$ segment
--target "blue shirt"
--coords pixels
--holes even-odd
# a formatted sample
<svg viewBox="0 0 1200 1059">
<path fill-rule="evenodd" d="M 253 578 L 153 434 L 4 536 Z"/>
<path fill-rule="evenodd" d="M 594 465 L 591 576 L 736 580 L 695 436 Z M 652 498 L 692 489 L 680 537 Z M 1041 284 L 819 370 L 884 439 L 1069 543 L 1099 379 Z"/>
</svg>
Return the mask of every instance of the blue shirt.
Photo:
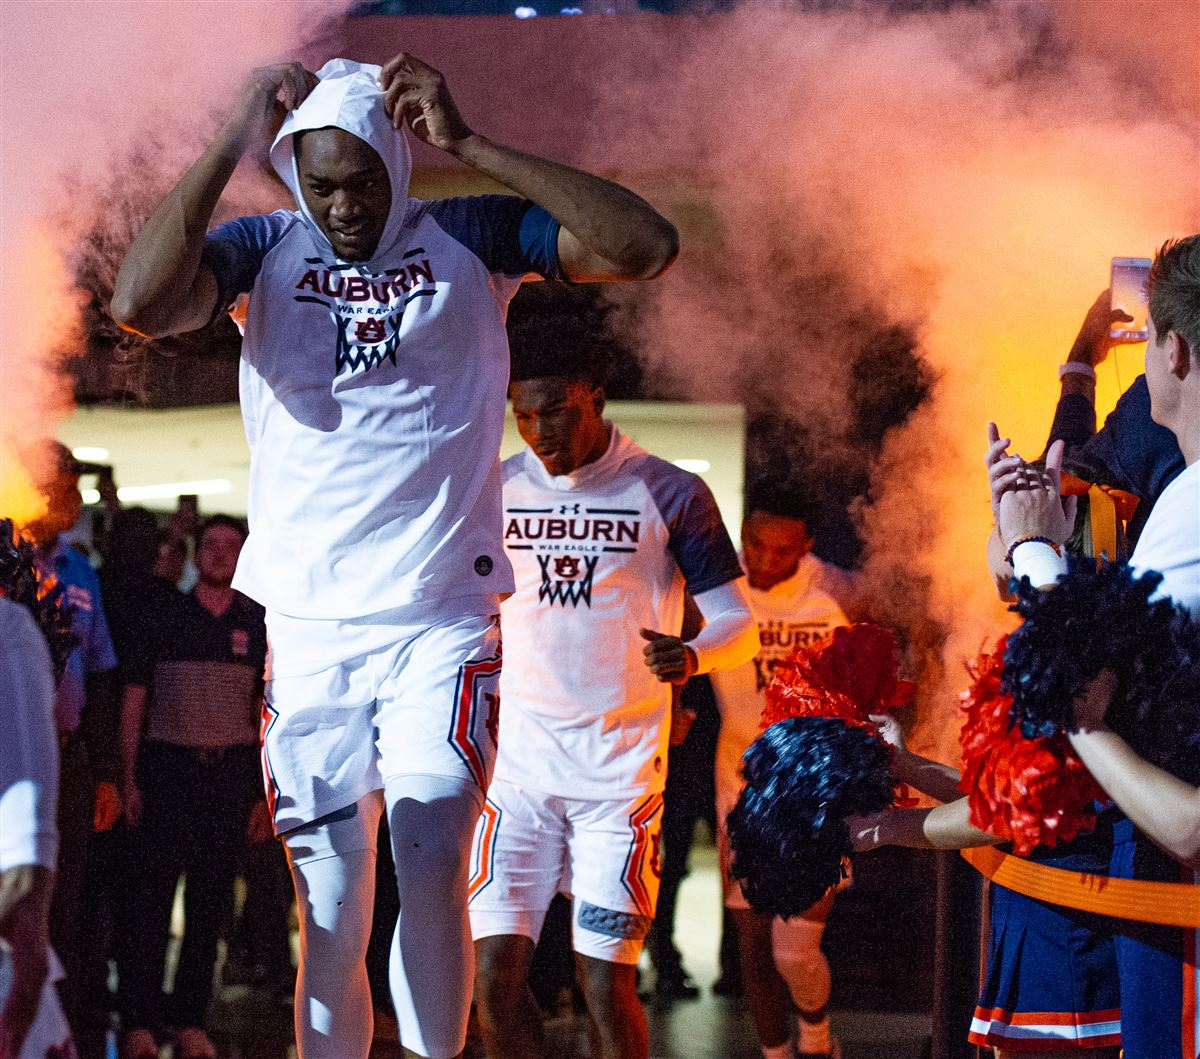
<svg viewBox="0 0 1200 1059">
<path fill-rule="evenodd" d="M 1101 429 L 1097 432 L 1094 403 L 1080 394 L 1066 394 L 1059 400 L 1049 441 L 1062 439 L 1066 446 L 1065 469 L 1091 482 L 1123 490 L 1139 497 L 1140 503 L 1127 531 L 1131 544 L 1136 541 L 1156 499 L 1184 468 L 1184 460 L 1174 434 L 1153 420 L 1150 411 L 1150 398 L 1145 378 L 1143 374 L 1123 393 Z"/>
<path fill-rule="evenodd" d="M 43 571 L 53 573 L 63 588 L 65 606 L 71 615 L 72 629 L 79 642 L 68 658 L 56 692 L 55 719 L 58 733 L 72 733 L 79 727 L 86 699 L 86 676 L 116 668 L 117 660 L 103 608 L 98 578 L 95 570 L 82 553 L 66 545 L 60 537 L 51 551 L 39 559 Z"/>
</svg>

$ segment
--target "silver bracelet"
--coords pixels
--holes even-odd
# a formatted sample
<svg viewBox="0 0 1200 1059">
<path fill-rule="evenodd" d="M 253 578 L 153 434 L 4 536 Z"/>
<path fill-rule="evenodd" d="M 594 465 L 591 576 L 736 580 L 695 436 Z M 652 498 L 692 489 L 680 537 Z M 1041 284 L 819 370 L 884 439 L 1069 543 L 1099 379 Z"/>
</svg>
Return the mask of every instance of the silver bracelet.
<svg viewBox="0 0 1200 1059">
<path fill-rule="evenodd" d="M 1060 365 L 1058 369 L 1058 373 L 1060 380 L 1069 374 L 1076 374 L 1084 376 L 1096 382 L 1096 374 L 1095 370 L 1092 366 L 1082 362 L 1074 361 L 1069 361 Z"/>
</svg>

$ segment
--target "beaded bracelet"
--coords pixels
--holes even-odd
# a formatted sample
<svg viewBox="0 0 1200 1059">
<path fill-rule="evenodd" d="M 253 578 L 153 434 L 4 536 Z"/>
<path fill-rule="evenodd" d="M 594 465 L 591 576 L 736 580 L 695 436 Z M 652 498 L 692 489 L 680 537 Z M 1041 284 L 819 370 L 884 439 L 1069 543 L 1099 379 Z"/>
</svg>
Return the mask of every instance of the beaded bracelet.
<svg viewBox="0 0 1200 1059">
<path fill-rule="evenodd" d="M 1005 562 L 1011 567 L 1015 551 L 1020 545 L 1028 543 L 1044 543 L 1051 547 L 1055 553 L 1061 558 L 1062 554 L 1062 547 L 1052 539 L 1045 536 L 1031 535 L 1017 539 L 1009 548 L 1005 557 Z"/>
</svg>

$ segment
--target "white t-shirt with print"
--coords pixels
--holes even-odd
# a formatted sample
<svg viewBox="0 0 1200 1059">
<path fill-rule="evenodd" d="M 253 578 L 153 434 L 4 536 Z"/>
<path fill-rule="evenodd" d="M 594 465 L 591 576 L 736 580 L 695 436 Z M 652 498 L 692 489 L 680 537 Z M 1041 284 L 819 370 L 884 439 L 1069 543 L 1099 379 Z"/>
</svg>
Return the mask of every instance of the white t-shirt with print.
<svg viewBox="0 0 1200 1059">
<path fill-rule="evenodd" d="M 760 718 L 766 701 L 765 692 L 775 666 L 797 647 L 805 647 L 827 637 L 835 627 L 847 624 L 847 619 L 835 600 L 822 586 L 828 580 L 823 562 L 810 554 L 802 558 L 795 573 L 789 578 L 764 591 L 749 586 L 750 605 L 759 629 L 761 645 L 759 653 L 751 662 L 736 668 L 712 674 L 713 686 L 721 716 L 721 726 L 716 755 L 716 780 L 718 803 L 731 805 L 742 785 L 741 757 L 760 733 Z"/>
<path fill-rule="evenodd" d="M 528 448 L 504 462 L 504 546 L 515 570 L 516 590 L 501 606 L 504 645 L 497 778 L 546 794 L 583 799 L 612 799 L 661 790 L 665 782 L 671 686 L 658 681 L 644 664 L 642 628 L 679 636 L 685 590 L 698 595 L 743 575 L 711 492 L 700 478 L 646 452 L 613 427 L 609 447 L 599 459 L 566 476 L 551 476 Z"/>
</svg>

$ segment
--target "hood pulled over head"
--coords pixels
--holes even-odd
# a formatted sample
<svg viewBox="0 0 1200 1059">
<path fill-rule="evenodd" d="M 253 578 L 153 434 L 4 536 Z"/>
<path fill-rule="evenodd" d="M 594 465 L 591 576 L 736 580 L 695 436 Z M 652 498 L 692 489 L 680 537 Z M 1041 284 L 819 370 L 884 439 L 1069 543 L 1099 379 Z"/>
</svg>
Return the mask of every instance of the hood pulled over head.
<svg viewBox="0 0 1200 1059">
<path fill-rule="evenodd" d="M 364 141 L 380 156 L 387 170 L 391 186 L 391 205 L 384 228 L 371 260 L 390 250 L 399 236 L 405 214 L 412 163 L 405 132 L 392 127 L 384 108 L 384 94 L 379 82 L 381 67 L 339 58 L 328 61 L 317 73 L 318 83 L 301 104 L 287 115 L 271 147 L 270 160 L 275 170 L 294 196 L 300 211 L 323 254 L 337 257 L 327 236 L 306 205 L 302 192 L 295 148 L 295 134 L 328 127 L 339 128 Z"/>
</svg>

